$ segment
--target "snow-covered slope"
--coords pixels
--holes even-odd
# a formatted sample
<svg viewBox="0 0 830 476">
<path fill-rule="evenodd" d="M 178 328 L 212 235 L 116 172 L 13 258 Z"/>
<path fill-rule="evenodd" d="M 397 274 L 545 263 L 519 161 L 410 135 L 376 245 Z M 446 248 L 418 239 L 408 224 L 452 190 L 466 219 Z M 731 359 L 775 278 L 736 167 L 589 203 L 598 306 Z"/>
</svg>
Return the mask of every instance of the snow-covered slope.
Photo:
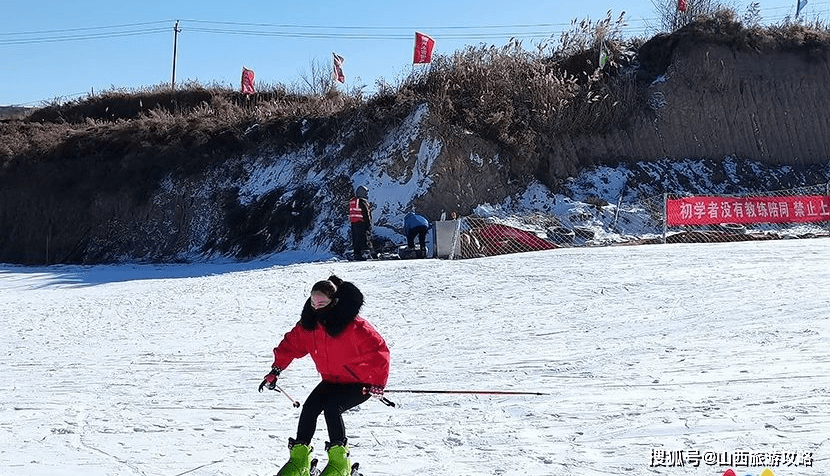
<svg viewBox="0 0 830 476">
<path fill-rule="evenodd" d="M 386 336 L 394 359 L 388 389 L 543 391 L 544 396 L 500 396 L 387 394 L 399 406 L 394 409 L 371 400 L 345 417 L 354 457 L 369 476 L 526 475 L 720 475 L 731 466 L 740 474 L 759 475 L 766 464 L 741 467 L 740 462 L 666 468 L 664 454 L 793 454 L 795 466 L 769 465 L 776 476 L 817 476 L 827 474 L 830 436 L 830 364 L 825 347 L 830 334 L 830 239 L 736 243 L 563 249 L 460 261 L 426 260 L 349 263 L 338 261 L 281 265 L 273 263 L 29 268 L 0 266 L 0 378 L 0 474 L 11 476 L 274 475 L 287 456 L 286 441 L 295 431 L 298 412 L 280 393 L 256 393 L 256 386 L 271 364 L 271 349 L 295 322 L 312 283 L 333 273 L 358 284 L 368 299 L 362 313 Z M 286 371 L 280 384 L 292 397 L 303 400 L 318 378 L 310 361 L 302 359 Z M 321 418 L 314 444 L 321 457 L 326 429 Z M 310 256 L 279 256 L 294 263 Z M 812 466 L 798 465 L 807 456 Z"/>
</svg>

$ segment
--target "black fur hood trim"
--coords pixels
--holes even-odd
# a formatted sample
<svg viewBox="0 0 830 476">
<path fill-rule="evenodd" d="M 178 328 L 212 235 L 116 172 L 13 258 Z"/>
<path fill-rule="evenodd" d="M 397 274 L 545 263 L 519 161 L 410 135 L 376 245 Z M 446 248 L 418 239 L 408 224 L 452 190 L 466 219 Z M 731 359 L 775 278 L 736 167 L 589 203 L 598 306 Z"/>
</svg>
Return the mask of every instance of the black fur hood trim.
<svg viewBox="0 0 830 476">
<path fill-rule="evenodd" d="M 307 299 L 301 313 L 300 325 L 307 330 L 313 330 L 317 327 L 318 323 L 322 323 L 326 331 L 330 336 L 335 337 L 344 331 L 347 325 L 354 321 L 364 302 L 363 294 L 352 282 L 342 282 L 333 298 L 337 300 L 333 307 L 317 312 L 312 308 L 310 298 Z"/>
</svg>

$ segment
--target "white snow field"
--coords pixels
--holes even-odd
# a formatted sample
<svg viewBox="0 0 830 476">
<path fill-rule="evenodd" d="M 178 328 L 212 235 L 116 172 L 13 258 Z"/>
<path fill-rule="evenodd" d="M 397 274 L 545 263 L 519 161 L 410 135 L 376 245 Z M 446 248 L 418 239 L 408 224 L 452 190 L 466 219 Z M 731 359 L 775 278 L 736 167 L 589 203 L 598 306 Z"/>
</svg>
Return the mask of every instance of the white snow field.
<svg viewBox="0 0 830 476">
<path fill-rule="evenodd" d="M 830 475 L 830 238 L 781 241 L 574 248 L 458 261 L 439 260 L 351 262 L 217 264 L 30 268 L 0 265 L 0 474 L 5 476 L 274 475 L 287 458 L 287 438 L 294 435 L 299 412 L 282 393 L 255 390 L 272 361 L 272 349 L 295 322 L 312 284 L 332 273 L 359 285 L 368 300 L 362 312 L 387 339 L 394 359 L 388 389 L 539 391 L 541 396 L 386 393 L 397 409 L 372 400 L 345 416 L 353 456 L 366 476 L 565 475 L 721 475 L 728 469 L 757 476 L 767 467 L 777 476 Z M 301 401 L 319 380 L 309 358 L 293 363 L 278 382 L 289 395 Z M 321 417 L 313 445 L 319 458 L 327 435 Z"/>
</svg>

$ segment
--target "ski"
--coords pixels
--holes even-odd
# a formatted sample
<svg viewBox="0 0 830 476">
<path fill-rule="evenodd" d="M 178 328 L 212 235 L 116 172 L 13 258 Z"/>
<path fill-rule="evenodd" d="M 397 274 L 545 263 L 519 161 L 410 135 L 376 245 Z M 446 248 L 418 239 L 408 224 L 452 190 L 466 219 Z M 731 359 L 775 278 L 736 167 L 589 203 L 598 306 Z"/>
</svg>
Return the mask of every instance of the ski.
<svg viewBox="0 0 830 476">
<path fill-rule="evenodd" d="M 322 473 L 321 469 L 317 467 L 318 459 L 314 457 L 310 464 L 310 470 L 309 472 L 310 476 L 318 476 Z M 353 463 L 351 467 L 350 476 L 364 476 L 358 471 L 359 463 Z"/>
</svg>

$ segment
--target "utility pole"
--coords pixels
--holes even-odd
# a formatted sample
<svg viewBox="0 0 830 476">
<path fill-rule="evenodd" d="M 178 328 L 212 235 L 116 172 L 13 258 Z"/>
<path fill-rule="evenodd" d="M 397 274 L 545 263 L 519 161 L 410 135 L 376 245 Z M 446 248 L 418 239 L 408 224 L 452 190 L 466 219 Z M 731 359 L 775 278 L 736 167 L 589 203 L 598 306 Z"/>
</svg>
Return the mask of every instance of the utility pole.
<svg viewBox="0 0 830 476">
<path fill-rule="evenodd" d="M 182 31 L 179 28 L 179 20 L 177 20 L 174 27 L 174 45 L 173 54 L 172 77 L 171 86 L 175 91 L 176 64 L 177 54 L 177 41 L 178 33 Z"/>
<path fill-rule="evenodd" d="M 798 18 L 801 10 L 806 6 L 807 2 L 807 0 L 798 0 L 797 3 L 796 16 L 795 14 L 796 21 Z"/>
</svg>

